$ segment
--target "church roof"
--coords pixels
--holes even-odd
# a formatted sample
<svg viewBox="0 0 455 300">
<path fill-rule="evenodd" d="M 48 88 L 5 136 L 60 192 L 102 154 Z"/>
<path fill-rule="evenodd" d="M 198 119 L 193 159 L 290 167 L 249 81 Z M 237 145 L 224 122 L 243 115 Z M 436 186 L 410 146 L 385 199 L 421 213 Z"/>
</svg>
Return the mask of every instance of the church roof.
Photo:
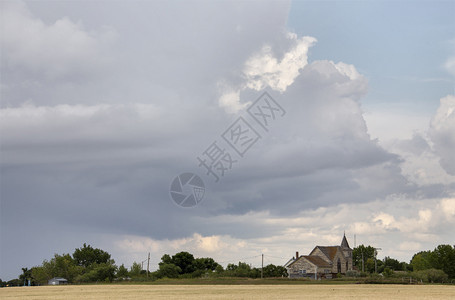
<svg viewBox="0 0 455 300">
<path fill-rule="evenodd" d="M 346 248 L 351 249 L 348 243 L 346 236 L 344 235 L 342 240 L 341 245 L 342 248 Z"/>
<path fill-rule="evenodd" d="M 287 267 L 295 261 L 296 260 L 294 257 L 290 259 L 284 264 L 284 267 Z"/>
<path fill-rule="evenodd" d="M 324 253 L 325 256 L 332 261 L 334 258 L 340 246 L 317 246 L 314 248 L 316 248 L 320 249 L 322 253 Z M 314 251 L 313 249 L 312 253 Z"/>
<path fill-rule="evenodd" d="M 287 267 L 289 267 L 298 261 L 303 259 L 308 261 L 314 265 L 321 268 L 331 268 L 331 264 L 326 261 L 320 257 L 315 255 L 311 255 L 305 256 L 301 255 L 297 260 L 296 258 L 293 262 L 286 266 Z"/>
<path fill-rule="evenodd" d="M 309 261 L 315 265 L 319 267 L 324 267 L 331 268 L 331 264 L 326 261 L 320 257 L 318 256 L 312 255 L 308 255 L 310 256 L 302 256 L 305 258 Z"/>
</svg>

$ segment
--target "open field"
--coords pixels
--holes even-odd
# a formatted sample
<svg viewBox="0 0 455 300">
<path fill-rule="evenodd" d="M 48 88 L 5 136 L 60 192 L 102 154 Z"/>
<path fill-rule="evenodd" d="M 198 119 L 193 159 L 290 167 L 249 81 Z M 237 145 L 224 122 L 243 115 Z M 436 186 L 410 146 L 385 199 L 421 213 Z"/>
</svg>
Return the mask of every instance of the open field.
<svg viewBox="0 0 455 300">
<path fill-rule="evenodd" d="M 137 298 L 158 299 L 277 299 L 300 299 L 304 298 L 311 299 L 387 299 L 455 299 L 455 286 L 439 285 L 369 285 L 365 284 L 359 285 L 351 284 L 333 285 L 214 285 L 106 285 L 81 285 L 26 287 L 0 288 L 0 298 L 5 299 L 112 299 L 133 299 Z"/>
</svg>

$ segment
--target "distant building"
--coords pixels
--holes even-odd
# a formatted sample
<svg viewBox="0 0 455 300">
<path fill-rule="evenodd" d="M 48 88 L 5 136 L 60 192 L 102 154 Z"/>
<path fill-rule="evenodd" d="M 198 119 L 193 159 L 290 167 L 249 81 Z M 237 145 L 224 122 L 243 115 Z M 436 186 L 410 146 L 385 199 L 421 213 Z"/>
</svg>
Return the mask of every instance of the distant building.
<svg viewBox="0 0 455 300">
<path fill-rule="evenodd" d="M 296 257 L 289 260 L 285 265 L 289 275 L 289 278 L 300 278 L 304 277 L 316 279 L 323 278 L 331 278 L 339 273 L 343 274 L 352 269 L 352 250 L 349 245 L 345 235 L 344 235 L 340 246 L 316 246 L 308 256 L 299 256 L 298 252 L 296 252 Z"/>
<path fill-rule="evenodd" d="M 68 280 L 64 278 L 59 277 L 55 277 L 53 278 L 49 280 L 48 279 L 48 284 L 51 285 L 57 285 L 68 284 Z"/>
</svg>

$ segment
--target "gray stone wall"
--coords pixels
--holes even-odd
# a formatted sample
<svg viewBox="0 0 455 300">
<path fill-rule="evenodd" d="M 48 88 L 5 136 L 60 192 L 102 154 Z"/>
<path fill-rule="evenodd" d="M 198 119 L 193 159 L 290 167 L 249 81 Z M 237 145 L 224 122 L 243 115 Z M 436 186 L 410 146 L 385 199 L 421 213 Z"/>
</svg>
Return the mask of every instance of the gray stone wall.
<svg viewBox="0 0 455 300">
<path fill-rule="evenodd" d="M 298 278 L 305 277 L 314 278 L 315 276 L 316 271 L 319 279 L 323 274 L 325 274 L 332 271 L 330 268 L 318 268 L 313 264 L 303 257 L 291 265 L 288 269 L 289 278 Z M 301 270 L 305 270 L 305 272 L 301 272 Z"/>
</svg>

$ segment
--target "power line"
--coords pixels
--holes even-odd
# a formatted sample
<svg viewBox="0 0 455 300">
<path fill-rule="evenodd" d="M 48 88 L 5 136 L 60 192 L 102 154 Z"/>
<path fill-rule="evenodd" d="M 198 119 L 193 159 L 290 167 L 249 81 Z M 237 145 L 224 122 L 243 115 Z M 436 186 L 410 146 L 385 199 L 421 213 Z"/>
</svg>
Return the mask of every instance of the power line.
<svg viewBox="0 0 455 300">
<path fill-rule="evenodd" d="M 217 262 L 220 264 L 225 263 L 238 262 L 242 262 L 240 261 L 254 258 L 261 257 L 261 255 L 257 255 L 255 256 L 247 257 L 236 259 L 229 260 L 227 261 Z"/>
<path fill-rule="evenodd" d="M 286 260 L 290 259 L 288 258 L 278 257 L 266 254 L 263 255 L 265 256 L 275 258 Z"/>
</svg>

